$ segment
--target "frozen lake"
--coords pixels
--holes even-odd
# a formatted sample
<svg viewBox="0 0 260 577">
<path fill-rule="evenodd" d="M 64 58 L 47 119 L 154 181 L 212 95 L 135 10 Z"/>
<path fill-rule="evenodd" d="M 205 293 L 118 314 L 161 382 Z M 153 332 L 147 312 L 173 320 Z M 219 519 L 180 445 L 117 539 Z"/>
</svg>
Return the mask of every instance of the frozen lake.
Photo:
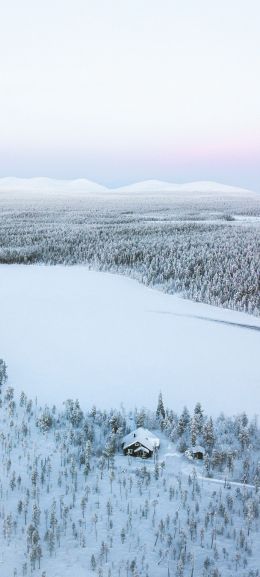
<svg viewBox="0 0 260 577">
<path fill-rule="evenodd" d="M 260 319 L 244 314 L 195 303 L 145 287 L 126 277 L 105 273 L 88 271 L 85 267 L 0 265 L 0 300 L 1 304 L 0 355 L 8 364 L 9 382 L 18 390 L 23 390 L 32 397 L 37 396 L 41 403 L 60 403 L 68 398 L 78 398 L 84 409 L 95 404 L 106 409 L 123 403 L 126 407 L 156 407 L 159 390 L 163 393 L 167 405 L 174 410 L 180 411 L 185 403 L 191 410 L 199 400 L 206 410 L 216 414 L 222 411 L 232 414 L 246 410 L 251 416 L 260 411 Z"/>
</svg>

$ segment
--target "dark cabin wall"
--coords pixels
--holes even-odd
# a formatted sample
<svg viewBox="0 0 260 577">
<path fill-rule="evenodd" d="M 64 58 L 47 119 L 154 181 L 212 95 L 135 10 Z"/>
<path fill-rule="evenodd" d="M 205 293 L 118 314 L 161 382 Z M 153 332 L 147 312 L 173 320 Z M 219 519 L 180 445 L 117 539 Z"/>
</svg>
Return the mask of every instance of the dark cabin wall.
<svg viewBox="0 0 260 577">
<path fill-rule="evenodd" d="M 137 448 L 134 442 L 133 444 L 129 446 L 125 449 L 123 449 L 124 455 L 129 455 L 129 456 L 137 457 L 142 456 L 142 458 L 148 458 L 152 457 L 153 453 L 152 451 L 149 451 L 149 453 L 146 453 L 146 456 L 141 455 L 137 453 L 134 453 L 134 450 L 137 449 Z M 138 448 L 140 451 L 141 452 L 142 450 L 142 446 L 140 443 Z M 133 452 L 130 456 L 129 453 L 128 454 L 129 449 L 132 449 L 133 451 Z"/>
</svg>

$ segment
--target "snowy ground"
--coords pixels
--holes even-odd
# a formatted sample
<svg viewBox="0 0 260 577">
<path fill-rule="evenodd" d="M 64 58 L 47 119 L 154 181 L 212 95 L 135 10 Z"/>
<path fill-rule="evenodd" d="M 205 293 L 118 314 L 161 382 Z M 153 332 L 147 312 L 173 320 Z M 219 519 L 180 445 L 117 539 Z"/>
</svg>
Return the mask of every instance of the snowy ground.
<svg viewBox="0 0 260 577">
<path fill-rule="evenodd" d="M 185 403 L 192 409 L 197 401 L 201 401 L 207 411 L 217 414 L 221 411 L 232 414 L 245 410 L 250 415 L 257 413 L 260 405 L 260 320 L 251 316 L 192 302 L 145 287 L 130 279 L 116 275 L 89 271 L 84 267 L 0 265 L 0 300 L 1 304 L 0 355 L 8 364 L 9 380 L 19 392 L 22 388 L 30 397 L 38 396 L 41 403 L 61 403 L 67 398 L 78 398 L 85 409 L 95 403 L 101 407 L 119 406 L 122 402 L 128 408 L 136 406 L 155 407 L 159 390 L 163 393 L 167 406 L 180 411 Z"/>
<path fill-rule="evenodd" d="M 233 483 L 229 486 L 220 479 L 206 479 L 203 463 L 189 462 L 163 434 L 156 431 L 161 440 L 158 461 L 127 458 L 117 451 L 111 468 L 101 452 L 106 442 L 105 425 L 102 417 L 92 421 L 92 416 L 86 421 L 95 431 L 93 449 L 100 452 L 100 458 L 91 455 L 89 472 L 86 477 L 79 456 L 85 452 L 85 443 L 78 444 L 77 439 L 82 439 L 82 427 L 72 427 L 64 416 L 55 414 L 56 426 L 44 433 L 36 427 L 37 417 L 41 413 L 39 407 L 27 400 L 21 405 L 16 397 L 10 401 L 5 397 L 0 413 L 1 447 L 0 488 L 0 575 L 4 577 L 92 577 L 191 577 L 255 577 L 259 577 L 259 494 L 249 486 Z M 41 550 L 40 558 L 33 556 L 35 539 L 30 539 L 31 529 L 37 531 Z"/>
</svg>

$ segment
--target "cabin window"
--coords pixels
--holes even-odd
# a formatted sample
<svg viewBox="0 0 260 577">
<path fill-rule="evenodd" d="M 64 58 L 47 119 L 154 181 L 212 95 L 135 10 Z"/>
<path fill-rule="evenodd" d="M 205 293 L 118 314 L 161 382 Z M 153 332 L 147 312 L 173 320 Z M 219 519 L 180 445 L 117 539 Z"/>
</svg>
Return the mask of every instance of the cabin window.
<svg viewBox="0 0 260 577">
<path fill-rule="evenodd" d="M 133 449 L 128 449 L 128 454 L 131 455 L 133 454 Z"/>
<path fill-rule="evenodd" d="M 138 441 L 137 443 L 136 441 L 135 446 L 138 447 L 139 445 Z"/>
</svg>

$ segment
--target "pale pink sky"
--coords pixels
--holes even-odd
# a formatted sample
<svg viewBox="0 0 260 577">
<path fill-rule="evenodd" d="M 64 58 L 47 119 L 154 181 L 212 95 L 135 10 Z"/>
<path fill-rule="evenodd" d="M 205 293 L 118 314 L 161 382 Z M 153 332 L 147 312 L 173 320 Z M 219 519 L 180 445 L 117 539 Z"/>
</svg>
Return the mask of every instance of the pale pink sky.
<svg viewBox="0 0 260 577">
<path fill-rule="evenodd" d="M 49 0 L 40 3 L 33 0 L 8 0 L 1 8 L 0 33 L 0 61 L 1 79 L 0 102 L 0 176 L 49 176 L 63 178 L 85 177 L 109 184 L 118 184 L 148 178 L 157 178 L 180 182 L 197 179 L 211 179 L 242 185 L 260 190 L 260 111 L 260 83 L 258 70 L 260 59 L 260 0 L 219 0 L 215 3 L 204 0 L 98 0 Z"/>
</svg>

